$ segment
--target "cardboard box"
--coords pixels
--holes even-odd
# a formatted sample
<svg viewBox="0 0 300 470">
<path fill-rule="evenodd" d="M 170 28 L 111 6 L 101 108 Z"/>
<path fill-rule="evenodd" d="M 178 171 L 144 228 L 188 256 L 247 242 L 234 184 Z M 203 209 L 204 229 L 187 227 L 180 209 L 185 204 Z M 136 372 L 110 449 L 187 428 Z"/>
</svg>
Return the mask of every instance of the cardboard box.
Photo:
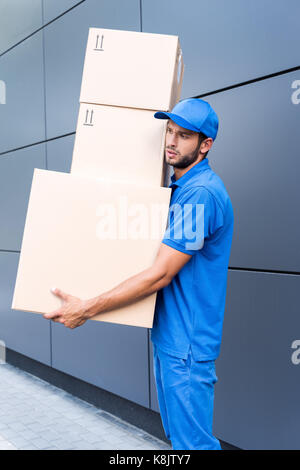
<svg viewBox="0 0 300 470">
<path fill-rule="evenodd" d="M 172 109 L 180 97 L 184 68 L 178 36 L 96 28 L 90 28 L 85 57 L 80 97 L 80 102 L 117 106 L 131 107 L 135 108 L 167 111 Z"/>
<path fill-rule="evenodd" d="M 164 152 L 165 135 L 167 120 L 155 120 L 153 111 L 119 107 L 96 105 L 81 103 L 79 111 L 71 170 L 71 174 L 77 174 L 98 177 L 104 177 L 125 182 L 150 185 L 154 187 L 163 186 L 165 173 Z"/>
<path fill-rule="evenodd" d="M 47 313 L 55 310 L 61 306 L 61 300 L 50 292 L 51 287 L 57 287 L 70 294 L 86 299 L 94 297 L 109 290 L 128 278 L 151 266 L 154 261 L 167 225 L 168 213 L 171 192 L 171 188 L 154 188 L 129 184 L 114 184 L 109 180 L 105 181 L 60 172 L 35 169 L 31 189 L 12 306 L 13 309 L 42 313 Z M 153 319 L 156 297 L 155 293 L 144 299 L 122 308 L 94 316 L 94 320 L 151 328 Z"/>
</svg>

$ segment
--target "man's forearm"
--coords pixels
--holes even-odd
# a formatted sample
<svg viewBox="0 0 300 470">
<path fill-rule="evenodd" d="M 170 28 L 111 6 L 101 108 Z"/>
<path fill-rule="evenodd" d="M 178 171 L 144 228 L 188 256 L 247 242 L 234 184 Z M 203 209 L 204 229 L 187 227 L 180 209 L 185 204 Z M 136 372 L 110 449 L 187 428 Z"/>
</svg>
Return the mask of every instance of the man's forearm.
<svg viewBox="0 0 300 470">
<path fill-rule="evenodd" d="M 86 301 L 87 306 L 86 317 L 90 318 L 99 313 L 103 313 L 129 304 L 142 299 L 152 294 L 168 284 L 165 274 L 157 273 L 153 268 L 149 268 L 127 279 L 114 288 L 98 296 Z"/>
</svg>

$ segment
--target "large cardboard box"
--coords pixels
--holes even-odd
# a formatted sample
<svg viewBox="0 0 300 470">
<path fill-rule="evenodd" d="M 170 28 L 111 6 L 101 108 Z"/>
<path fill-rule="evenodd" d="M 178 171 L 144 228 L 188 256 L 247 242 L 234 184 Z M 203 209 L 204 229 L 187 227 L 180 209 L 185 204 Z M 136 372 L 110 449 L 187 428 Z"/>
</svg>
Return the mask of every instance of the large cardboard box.
<svg viewBox="0 0 300 470">
<path fill-rule="evenodd" d="M 51 287 L 57 287 L 70 294 L 86 299 L 96 296 L 111 289 L 121 282 L 151 266 L 155 259 L 167 224 L 171 188 L 154 188 L 123 183 L 113 184 L 111 180 L 102 180 L 59 172 L 35 169 L 31 189 L 22 243 L 12 308 L 37 313 L 48 313 L 60 307 L 62 301 L 50 292 Z M 156 297 L 155 293 L 128 306 L 92 317 L 96 320 L 152 328 Z"/>
<path fill-rule="evenodd" d="M 156 110 L 171 110 L 179 99 L 181 90 L 184 68 L 181 49 L 178 36 L 128 31 L 94 28 L 90 28 L 87 45 L 84 64 L 80 97 L 80 102 Z"/>
<path fill-rule="evenodd" d="M 155 119 L 153 111 L 129 108 L 87 104 L 81 102 L 79 111 L 71 170 L 71 174 L 76 174 L 109 178 L 125 182 L 150 185 L 154 187 L 163 186 L 166 169 L 164 161 L 164 150 L 165 134 L 167 121 Z"/>
</svg>

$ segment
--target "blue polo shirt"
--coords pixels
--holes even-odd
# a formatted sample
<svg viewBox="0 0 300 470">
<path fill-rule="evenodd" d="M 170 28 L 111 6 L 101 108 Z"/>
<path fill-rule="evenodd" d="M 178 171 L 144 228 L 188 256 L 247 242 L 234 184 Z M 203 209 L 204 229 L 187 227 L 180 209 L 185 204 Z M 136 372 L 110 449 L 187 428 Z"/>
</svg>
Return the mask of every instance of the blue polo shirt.
<svg viewBox="0 0 300 470">
<path fill-rule="evenodd" d="M 172 190 L 167 229 L 161 242 L 179 251 L 193 256 L 174 277 L 170 284 L 158 291 L 157 295 L 151 339 L 160 349 L 179 358 L 186 359 L 190 348 L 195 359 L 201 361 L 216 359 L 219 355 L 221 342 L 226 293 L 228 268 L 233 232 L 234 217 L 231 201 L 221 178 L 211 168 L 207 158 L 190 168 L 177 182 L 172 174 L 170 186 Z"/>
</svg>

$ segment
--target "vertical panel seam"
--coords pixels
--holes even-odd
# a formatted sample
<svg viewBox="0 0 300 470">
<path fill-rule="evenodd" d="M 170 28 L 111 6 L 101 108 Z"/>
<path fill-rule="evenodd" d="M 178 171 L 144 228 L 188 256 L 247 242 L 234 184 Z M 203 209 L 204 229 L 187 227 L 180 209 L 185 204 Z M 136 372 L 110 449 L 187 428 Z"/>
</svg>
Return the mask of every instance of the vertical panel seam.
<svg viewBox="0 0 300 470">
<path fill-rule="evenodd" d="M 43 79 L 44 101 L 44 124 L 45 140 L 47 140 L 47 124 L 46 115 L 47 117 L 46 108 L 46 71 L 45 66 L 46 68 L 45 59 L 45 44 L 44 21 L 44 0 L 41 0 L 42 12 L 42 22 L 43 26 L 42 31 L 42 35 L 43 57 Z M 53 366 L 52 355 L 52 323 L 53 322 L 49 321 L 49 334 L 50 356 L 50 364 L 51 368 Z M 45 164 L 47 171 L 48 169 L 47 148 L 47 144 L 45 141 Z"/>
<path fill-rule="evenodd" d="M 43 26 L 42 32 L 42 36 L 43 56 L 43 80 L 44 100 L 44 130 L 45 140 L 47 140 L 47 121 L 46 100 L 46 72 L 45 51 L 45 39 L 44 28 Z M 45 144 L 45 163 L 46 169 L 48 169 L 47 152 L 47 144 Z M 44 24 L 44 0 L 41 0 L 42 10 L 42 20 Z"/>
<path fill-rule="evenodd" d="M 147 329 L 147 354 L 148 374 L 148 408 L 151 409 L 151 383 L 150 364 L 150 350 L 149 337 L 150 331 L 151 330 Z M 142 32 L 142 0 L 139 0 L 140 12 L 140 32 Z"/>
<path fill-rule="evenodd" d="M 150 334 L 150 329 L 147 329 L 147 343 L 148 361 L 148 406 L 150 410 L 151 408 L 152 397 L 151 392 L 151 374 L 150 351 L 150 342 L 149 338 Z"/>
</svg>

